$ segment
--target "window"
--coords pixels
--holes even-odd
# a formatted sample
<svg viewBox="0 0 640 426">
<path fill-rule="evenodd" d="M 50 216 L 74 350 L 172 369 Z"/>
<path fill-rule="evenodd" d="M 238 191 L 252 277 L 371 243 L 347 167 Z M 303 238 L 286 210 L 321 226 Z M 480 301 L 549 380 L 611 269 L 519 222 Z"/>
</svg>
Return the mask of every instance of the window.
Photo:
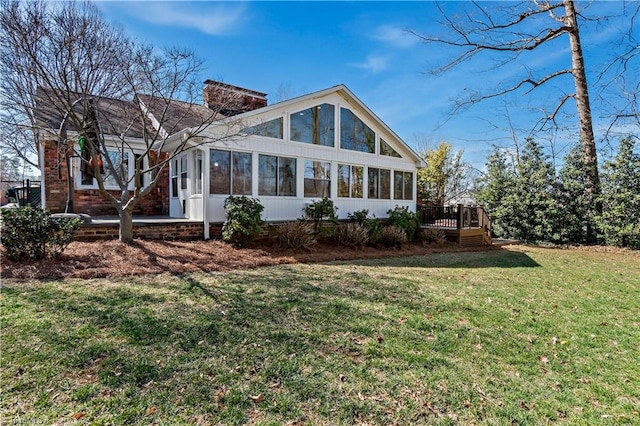
<svg viewBox="0 0 640 426">
<path fill-rule="evenodd" d="M 290 115 L 290 140 L 301 142 L 317 145 L 332 147 L 334 146 L 335 112 L 334 106 L 329 104 L 322 104 L 305 110 L 294 113 Z"/>
<path fill-rule="evenodd" d="M 363 166 L 358 166 L 344 165 L 340 164 L 338 167 L 338 196 L 348 198 L 363 198 Z"/>
<path fill-rule="evenodd" d="M 344 149 L 370 153 L 375 153 L 375 132 L 349 110 L 345 108 L 341 108 L 340 121 L 340 147 Z"/>
<path fill-rule="evenodd" d="M 381 138 L 380 139 L 380 155 L 393 157 L 398 158 L 402 158 L 402 156 L 393 148 L 385 141 Z"/>
<path fill-rule="evenodd" d="M 403 200 L 413 200 L 413 172 L 394 171 L 394 199 Z"/>
<path fill-rule="evenodd" d="M 259 195 L 286 196 L 296 196 L 296 159 L 265 155 L 259 155 Z"/>
<path fill-rule="evenodd" d="M 331 197 L 330 188 L 330 175 L 331 163 L 327 162 L 308 160 L 305 161 L 304 184 L 304 197 L 316 197 L 320 198 L 327 197 Z"/>
<path fill-rule="evenodd" d="M 233 161 L 232 174 L 232 194 L 237 195 L 251 195 L 252 191 L 252 175 L 251 154 L 249 153 L 233 152 L 232 157 Z"/>
<path fill-rule="evenodd" d="M 218 194 L 251 195 L 251 182 L 252 178 L 251 169 L 251 154 L 247 153 L 216 150 L 212 149 L 210 152 L 210 194 Z"/>
<path fill-rule="evenodd" d="M 368 198 L 373 199 L 390 199 L 390 194 L 391 190 L 390 179 L 391 174 L 390 170 L 373 168 L 368 168 Z"/>
<path fill-rule="evenodd" d="M 194 187 L 193 194 L 202 194 L 203 190 L 202 183 L 203 161 L 203 152 L 199 150 L 195 150 L 193 156 L 194 154 Z"/>
<path fill-rule="evenodd" d="M 185 190 L 187 189 L 188 181 L 188 159 L 186 155 L 184 155 L 180 157 L 180 163 L 181 167 L 180 174 L 180 188 L 181 190 Z"/>
<path fill-rule="evenodd" d="M 174 197 L 178 197 L 178 159 L 176 158 L 172 160 L 171 181 L 171 196 Z"/>
<path fill-rule="evenodd" d="M 246 128 L 241 132 L 251 135 L 261 136 L 275 138 L 279 139 L 283 139 L 283 118 L 278 118 L 273 120 L 272 120 L 249 127 Z"/>
<path fill-rule="evenodd" d="M 121 188 L 117 181 L 115 173 L 119 175 L 123 184 L 128 187 L 129 185 L 129 180 L 133 177 L 135 164 L 129 161 L 130 155 L 130 151 L 121 151 L 117 149 L 108 149 L 107 154 L 115 172 L 113 174 L 108 165 L 108 163 L 99 156 L 98 157 L 104 185 L 108 189 Z M 93 176 L 91 165 L 85 163 L 81 165 L 81 170 L 80 185 L 87 186 L 97 187 L 97 183 Z"/>
</svg>

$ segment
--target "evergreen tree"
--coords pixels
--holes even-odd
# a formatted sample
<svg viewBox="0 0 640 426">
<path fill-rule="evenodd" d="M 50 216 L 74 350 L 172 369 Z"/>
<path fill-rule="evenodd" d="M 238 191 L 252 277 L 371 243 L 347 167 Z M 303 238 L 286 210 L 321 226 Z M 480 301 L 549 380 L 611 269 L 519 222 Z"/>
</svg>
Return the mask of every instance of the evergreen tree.
<svg viewBox="0 0 640 426">
<path fill-rule="evenodd" d="M 568 153 L 564 159 L 564 163 L 559 173 L 557 198 L 558 210 L 558 230 L 560 242 L 567 243 L 585 243 L 587 236 L 587 230 L 593 227 L 592 220 L 588 213 L 589 209 L 585 205 L 585 195 L 584 191 L 585 183 L 585 167 L 581 144 L 576 144 Z"/>
<path fill-rule="evenodd" d="M 603 180 L 601 200 L 603 208 L 601 213 L 597 218 L 600 235 L 605 244 L 640 249 L 640 154 L 634 152 L 635 144 L 631 136 L 621 139 L 617 156 L 611 161 L 606 162 L 603 167 Z"/>
<path fill-rule="evenodd" d="M 523 241 L 539 242 L 540 241 L 556 242 L 560 239 L 557 230 L 557 222 L 558 214 L 555 198 L 555 173 L 547 155 L 543 153 L 542 147 L 533 139 L 529 138 L 524 145 L 517 168 L 517 172 L 511 205 L 513 212 L 513 237 Z"/>
<path fill-rule="evenodd" d="M 476 192 L 477 192 L 478 201 L 492 217 L 493 229 L 493 235 L 501 237 L 509 237 L 510 231 L 508 224 L 511 213 L 510 207 L 505 201 L 511 199 L 510 195 L 515 179 L 514 169 L 511 166 L 504 151 L 494 146 L 493 150 L 487 158 L 486 168 L 486 172 L 478 181 L 479 187 Z"/>
</svg>

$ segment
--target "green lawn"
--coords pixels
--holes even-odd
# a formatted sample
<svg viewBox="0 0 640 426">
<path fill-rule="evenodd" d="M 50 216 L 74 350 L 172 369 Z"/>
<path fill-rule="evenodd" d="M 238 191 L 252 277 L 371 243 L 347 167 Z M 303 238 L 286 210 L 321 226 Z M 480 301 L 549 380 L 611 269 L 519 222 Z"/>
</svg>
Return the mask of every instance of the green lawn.
<svg viewBox="0 0 640 426">
<path fill-rule="evenodd" d="M 57 281 L 3 282 L 1 297 L 0 425 L 7 424 L 345 424 L 541 424 L 560 422 L 575 424 L 640 423 L 640 255 L 514 246 L 510 249 L 316 265 L 290 265 L 227 273 Z"/>
</svg>

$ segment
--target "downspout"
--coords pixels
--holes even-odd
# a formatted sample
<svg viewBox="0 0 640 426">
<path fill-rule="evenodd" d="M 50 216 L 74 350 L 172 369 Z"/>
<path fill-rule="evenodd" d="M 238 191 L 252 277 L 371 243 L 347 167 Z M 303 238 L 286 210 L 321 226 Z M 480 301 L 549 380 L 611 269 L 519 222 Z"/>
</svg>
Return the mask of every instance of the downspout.
<svg viewBox="0 0 640 426">
<path fill-rule="evenodd" d="M 208 206 L 210 186 L 210 181 L 209 183 L 210 175 L 210 160 L 209 149 L 207 145 L 202 149 L 203 153 L 203 160 L 202 181 L 203 219 L 203 234 L 204 240 L 210 240 L 210 222 L 208 214 Z"/>
</svg>

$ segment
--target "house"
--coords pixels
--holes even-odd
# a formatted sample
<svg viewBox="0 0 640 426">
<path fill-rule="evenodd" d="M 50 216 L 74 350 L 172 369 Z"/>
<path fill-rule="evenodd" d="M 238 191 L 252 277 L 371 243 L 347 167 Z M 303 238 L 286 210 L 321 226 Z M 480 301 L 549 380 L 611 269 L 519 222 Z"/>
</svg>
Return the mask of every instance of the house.
<svg viewBox="0 0 640 426">
<path fill-rule="evenodd" d="M 389 210 L 399 206 L 416 210 L 416 170 L 425 164 L 415 152 L 343 84 L 267 106 L 266 94 L 209 80 L 204 89 L 204 106 L 172 101 L 168 109 L 161 99 L 140 95 L 131 103 L 145 114 L 144 124 L 134 124 L 115 113 L 118 100 L 100 99 L 96 101 L 97 119 L 105 136 L 105 143 L 115 146 L 109 157 L 120 162 L 128 175 L 132 173 L 134 160 L 152 164 L 186 141 L 189 149 L 175 156 L 158 185 L 140 205 L 137 213 L 147 215 L 165 215 L 203 222 L 206 239 L 210 225 L 225 221 L 224 202 L 230 195 L 244 195 L 259 199 L 264 206 L 263 218 L 271 223 L 301 218 L 305 206 L 324 197 L 330 198 L 338 208 L 338 217 L 345 220 L 350 212 L 365 209 L 383 219 Z M 57 138 L 48 136 L 41 142 L 41 160 L 43 165 L 43 205 L 53 211 L 63 211 L 67 195 L 66 166 L 61 160 Z M 75 158 L 72 164 L 75 193 L 75 212 L 93 215 L 116 214 L 102 199 L 92 178 L 82 171 L 80 158 Z M 149 125 L 162 136 L 148 159 L 138 157 L 145 146 L 141 136 Z M 52 130 L 51 135 L 60 127 L 60 114 L 41 117 L 42 125 Z"/>
</svg>

